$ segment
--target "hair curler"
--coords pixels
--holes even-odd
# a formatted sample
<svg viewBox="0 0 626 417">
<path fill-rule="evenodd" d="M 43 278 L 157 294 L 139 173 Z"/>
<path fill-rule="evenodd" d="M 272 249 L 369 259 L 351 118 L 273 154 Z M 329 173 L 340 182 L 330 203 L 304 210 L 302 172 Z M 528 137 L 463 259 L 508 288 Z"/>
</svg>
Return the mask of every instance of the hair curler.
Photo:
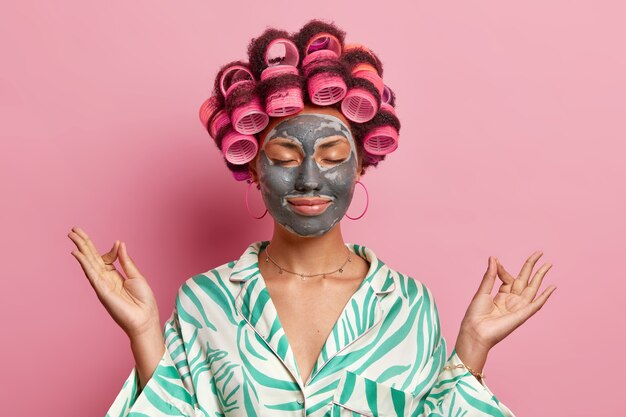
<svg viewBox="0 0 626 417">
<path fill-rule="evenodd" d="M 249 69 L 241 65 L 233 65 L 225 70 L 222 74 L 219 85 L 220 89 L 226 100 L 228 102 L 233 92 L 246 90 L 252 98 L 241 104 L 235 106 L 232 110 L 230 116 L 234 129 L 241 134 L 252 135 L 261 131 L 266 127 L 269 122 L 269 117 L 265 112 L 258 97 L 254 92 L 256 83 L 252 74 Z"/>
<path fill-rule="evenodd" d="M 398 145 L 399 134 L 397 128 L 388 123 L 383 124 L 383 125 L 375 127 L 367 133 L 363 140 L 363 146 L 366 152 L 373 155 L 384 155 L 392 152 L 396 150 Z M 381 111 L 387 112 L 396 117 L 395 109 L 390 103 L 393 98 L 393 94 L 390 88 L 385 85 L 381 97 Z"/>
<path fill-rule="evenodd" d="M 231 124 L 231 121 L 225 109 L 220 109 L 209 122 L 209 134 L 214 138 L 216 138 L 218 133 L 223 127 Z"/>
<path fill-rule="evenodd" d="M 345 96 L 347 92 L 347 87 L 344 79 L 338 73 L 331 71 L 318 71 L 309 77 L 309 75 L 315 68 L 326 66 L 335 66 L 339 63 L 338 59 L 342 52 L 342 45 L 338 38 L 328 33 L 319 33 L 311 38 L 308 42 L 305 48 L 306 54 L 303 60 L 303 70 L 308 79 L 307 83 L 310 99 L 314 104 L 323 106 L 333 104 L 342 100 Z"/>
<path fill-rule="evenodd" d="M 304 104 L 302 95 L 302 91 L 299 85 L 287 86 L 276 89 L 268 94 L 265 99 L 266 109 L 267 114 L 272 117 L 278 117 L 291 115 L 299 112 L 304 108 Z M 299 72 L 296 67 L 284 65 L 279 65 L 274 67 L 270 67 L 264 70 L 261 77 L 262 81 L 275 77 L 294 75 L 298 76 Z"/>
<path fill-rule="evenodd" d="M 217 96 L 212 96 L 204 102 L 201 106 L 199 112 L 199 117 L 202 124 L 208 131 L 209 128 L 209 122 L 214 115 L 219 109 L 219 104 Z"/>
<path fill-rule="evenodd" d="M 372 129 L 365 137 L 363 140 L 364 149 L 369 153 L 375 155 L 384 155 L 392 152 L 396 150 L 398 146 L 398 133 L 394 127 L 389 125 L 383 125 Z"/>
<path fill-rule="evenodd" d="M 242 134 L 231 128 L 224 136 L 221 143 L 221 150 L 226 160 L 232 164 L 239 165 L 245 164 L 254 158 L 258 149 L 258 143 L 255 137 L 251 135 Z"/>
<path fill-rule="evenodd" d="M 274 78 L 286 80 L 295 78 L 299 75 L 299 71 L 297 67 L 299 60 L 299 55 L 297 47 L 292 41 L 282 38 L 272 40 L 265 51 L 264 59 L 267 66 L 261 74 L 261 80 L 264 81 Z M 279 81 L 276 88 L 272 88 L 265 97 L 265 105 L 267 114 L 272 117 L 278 117 L 291 115 L 300 112 L 304 107 L 302 92 L 299 83 L 281 86 Z"/>
<path fill-rule="evenodd" d="M 289 39 L 281 38 L 277 38 L 270 42 L 266 49 L 264 57 L 266 66 L 271 67 L 279 65 L 284 65 L 297 67 L 299 62 L 299 54 L 297 46 Z"/>
<path fill-rule="evenodd" d="M 202 124 L 208 131 L 211 137 L 215 139 L 220 129 L 231 123 L 229 118 L 224 108 L 220 104 L 220 99 L 216 96 L 212 96 L 204 102 L 200 107 L 199 116 Z"/>
<path fill-rule="evenodd" d="M 359 123 L 363 123 L 369 121 L 375 116 L 379 109 L 379 99 L 360 83 L 356 83 L 347 93 L 341 104 L 342 113 L 350 120 Z M 351 73 L 354 78 L 366 80 L 377 90 L 380 97 L 384 91 L 384 83 L 376 67 L 366 61 L 359 63 L 352 68 Z M 367 53 L 374 60 L 378 60 L 367 47 L 356 44 L 345 47 L 345 51 L 360 49 Z"/>
</svg>

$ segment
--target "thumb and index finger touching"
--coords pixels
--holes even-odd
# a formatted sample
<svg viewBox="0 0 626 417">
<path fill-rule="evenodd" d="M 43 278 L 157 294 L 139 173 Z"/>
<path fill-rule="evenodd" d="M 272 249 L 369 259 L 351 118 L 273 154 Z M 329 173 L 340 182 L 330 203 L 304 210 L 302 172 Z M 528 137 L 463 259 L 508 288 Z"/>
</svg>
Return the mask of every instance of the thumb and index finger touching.
<svg viewBox="0 0 626 417">
<path fill-rule="evenodd" d="M 122 241 L 118 252 L 119 256 L 119 261 L 126 275 L 127 279 L 144 279 L 138 268 L 132 258 L 128 255 L 126 246 L 125 242 Z"/>
</svg>

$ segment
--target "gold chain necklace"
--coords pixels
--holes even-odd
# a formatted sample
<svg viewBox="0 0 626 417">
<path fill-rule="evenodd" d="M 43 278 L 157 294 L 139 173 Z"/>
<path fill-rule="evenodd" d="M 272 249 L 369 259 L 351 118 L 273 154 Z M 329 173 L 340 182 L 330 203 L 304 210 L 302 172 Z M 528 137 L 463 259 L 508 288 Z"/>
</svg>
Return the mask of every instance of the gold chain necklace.
<svg viewBox="0 0 626 417">
<path fill-rule="evenodd" d="M 283 271 L 296 275 L 300 276 L 302 281 L 308 277 L 312 277 L 322 275 L 322 278 L 324 278 L 328 275 L 332 274 L 336 272 L 343 273 L 343 267 L 349 262 L 351 262 L 351 252 L 348 248 L 348 256 L 347 258 L 340 267 L 332 271 L 323 273 L 313 274 L 308 274 L 291 271 L 282 267 L 275 262 L 271 257 L 269 253 L 269 245 L 265 248 L 266 253 L 265 262 L 271 262 L 279 268 L 279 274 L 283 274 Z"/>
</svg>

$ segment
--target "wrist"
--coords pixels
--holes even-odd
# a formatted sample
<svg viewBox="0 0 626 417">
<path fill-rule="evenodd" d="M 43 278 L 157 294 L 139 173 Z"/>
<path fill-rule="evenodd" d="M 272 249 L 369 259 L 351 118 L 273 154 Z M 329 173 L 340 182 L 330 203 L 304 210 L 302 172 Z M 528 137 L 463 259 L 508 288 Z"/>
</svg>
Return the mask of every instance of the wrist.
<svg viewBox="0 0 626 417">
<path fill-rule="evenodd" d="M 160 323 L 154 323 L 151 325 L 146 327 L 140 331 L 136 331 L 128 334 L 131 344 L 138 345 L 156 341 L 163 340 L 163 333 L 160 326 Z"/>
<path fill-rule="evenodd" d="M 460 334 L 455 345 L 456 354 L 462 362 L 476 372 L 481 373 L 485 366 L 489 351 L 489 348 L 471 338 L 464 335 Z"/>
</svg>

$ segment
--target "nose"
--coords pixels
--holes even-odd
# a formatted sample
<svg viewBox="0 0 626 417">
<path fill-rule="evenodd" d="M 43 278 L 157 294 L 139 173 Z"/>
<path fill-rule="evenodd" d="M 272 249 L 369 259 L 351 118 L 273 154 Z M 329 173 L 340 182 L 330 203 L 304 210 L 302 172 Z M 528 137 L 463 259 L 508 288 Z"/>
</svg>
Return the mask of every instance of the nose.
<svg viewBox="0 0 626 417">
<path fill-rule="evenodd" d="M 314 158 L 308 155 L 300 166 L 300 171 L 297 176 L 295 184 L 295 189 L 299 191 L 304 192 L 315 190 L 320 190 L 321 186 L 321 178 L 320 180 L 321 173 Z"/>
</svg>

